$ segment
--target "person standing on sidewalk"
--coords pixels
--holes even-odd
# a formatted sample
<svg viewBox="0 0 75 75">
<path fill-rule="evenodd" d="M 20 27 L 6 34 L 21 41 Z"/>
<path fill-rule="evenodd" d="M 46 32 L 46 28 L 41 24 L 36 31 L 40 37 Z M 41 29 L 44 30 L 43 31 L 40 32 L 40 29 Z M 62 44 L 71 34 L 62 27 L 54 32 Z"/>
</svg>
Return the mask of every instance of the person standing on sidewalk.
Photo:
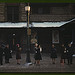
<svg viewBox="0 0 75 75">
<path fill-rule="evenodd" d="M 52 63 L 55 64 L 55 60 L 57 57 L 57 52 L 55 47 L 53 43 L 52 45 L 51 52 Z"/>
<path fill-rule="evenodd" d="M 71 45 L 71 43 L 68 44 L 67 53 L 68 65 L 72 64 L 72 61 L 73 49 Z"/>
<path fill-rule="evenodd" d="M 5 63 L 9 63 L 10 53 L 9 45 L 7 44 L 4 50 L 5 56 Z"/>
<path fill-rule="evenodd" d="M 3 50 L 0 44 L 0 64 L 3 65 Z"/>
<path fill-rule="evenodd" d="M 65 44 L 62 44 L 61 49 L 61 61 L 60 59 L 61 64 L 63 64 L 64 65 L 66 57 L 67 57 L 67 51 L 65 46 L 63 45 Z"/>
<path fill-rule="evenodd" d="M 17 64 L 20 65 L 21 53 L 21 48 L 18 43 L 16 46 L 16 56 Z"/>
<path fill-rule="evenodd" d="M 36 65 L 40 66 L 38 65 L 40 65 L 40 60 L 42 60 L 40 49 L 40 47 L 36 42 L 35 47 L 35 55 L 34 56 Z"/>
</svg>

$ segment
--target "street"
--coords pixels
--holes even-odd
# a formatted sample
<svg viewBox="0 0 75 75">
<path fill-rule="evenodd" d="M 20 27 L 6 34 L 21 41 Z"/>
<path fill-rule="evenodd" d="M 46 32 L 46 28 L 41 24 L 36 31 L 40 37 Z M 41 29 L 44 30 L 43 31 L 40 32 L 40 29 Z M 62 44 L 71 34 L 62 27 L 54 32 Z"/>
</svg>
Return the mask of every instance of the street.
<svg viewBox="0 0 75 75">
<path fill-rule="evenodd" d="M 21 61 L 21 65 L 17 65 L 16 62 L 16 58 L 15 54 L 13 54 L 11 60 L 10 58 L 10 63 L 6 64 L 5 61 L 4 56 L 3 59 L 3 65 L 0 65 L 0 72 L 75 72 L 75 57 L 73 57 L 73 64 L 71 65 L 67 65 L 67 61 L 66 59 L 66 63 L 63 65 L 60 64 L 60 56 L 58 56 L 58 58 L 56 60 L 56 64 L 52 64 L 51 59 L 49 54 L 42 54 L 42 60 L 40 62 L 40 66 L 36 66 L 35 64 L 29 65 L 31 66 L 27 66 L 25 65 L 26 61 L 25 63 L 26 59 L 26 54 L 22 54 Z M 34 63 L 35 59 L 34 61 L 34 54 L 32 54 L 30 55 L 32 63 Z"/>
</svg>

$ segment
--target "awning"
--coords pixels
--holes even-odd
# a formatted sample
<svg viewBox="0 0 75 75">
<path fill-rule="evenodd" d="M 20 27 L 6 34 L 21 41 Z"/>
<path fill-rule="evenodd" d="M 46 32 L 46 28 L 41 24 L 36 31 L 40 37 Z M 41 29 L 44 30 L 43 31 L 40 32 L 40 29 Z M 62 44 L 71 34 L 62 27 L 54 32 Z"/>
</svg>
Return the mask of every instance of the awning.
<svg viewBox="0 0 75 75">
<path fill-rule="evenodd" d="M 0 28 L 17 28 L 26 27 L 27 24 L 25 23 L 16 23 L 7 22 L 3 23 L 0 23 Z"/>
<path fill-rule="evenodd" d="M 39 23 L 33 22 L 32 25 L 34 27 L 61 27 L 62 26 L 75 20 L 75 17 L 74 19 L 64 22 L 47 22 Z"/>
<path fill-rule="evenodd" d="M 72 20 L 64 22 L 39 22 L 41 23 L 37 22 L 32 22 L 30 25 L 29 23 L 29 27 L 59 27 L 63 26 L 63 25 L 75 20 L 75 19 L 72 19 Z M 7 22 L 3 22 L 5 23 L 0 23 L 0 28 L 20 28 L 27 27 L 27 23 L 25 22 L 15 23 Z"/>
<path fill-rule="evenodd" d="M 32 27 L 59 27 L 67 23 L 65 22 L 49 22 L 37 23 L 33 22 L 32 25 Z"/>
</svg>

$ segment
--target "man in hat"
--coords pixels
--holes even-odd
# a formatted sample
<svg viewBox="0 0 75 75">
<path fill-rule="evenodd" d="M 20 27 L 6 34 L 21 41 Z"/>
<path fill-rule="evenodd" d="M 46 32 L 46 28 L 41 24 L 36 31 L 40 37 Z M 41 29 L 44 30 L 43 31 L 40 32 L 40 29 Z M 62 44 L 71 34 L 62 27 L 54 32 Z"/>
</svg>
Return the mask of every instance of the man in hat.
<svg viewBox="0 0 75 75">
<path fill-rule="evenodd" d="M 72 60 L 73 50 L 71 43 L 68 44 L 67 53 L 68 65 L 72 64 Z"/>
</svg>

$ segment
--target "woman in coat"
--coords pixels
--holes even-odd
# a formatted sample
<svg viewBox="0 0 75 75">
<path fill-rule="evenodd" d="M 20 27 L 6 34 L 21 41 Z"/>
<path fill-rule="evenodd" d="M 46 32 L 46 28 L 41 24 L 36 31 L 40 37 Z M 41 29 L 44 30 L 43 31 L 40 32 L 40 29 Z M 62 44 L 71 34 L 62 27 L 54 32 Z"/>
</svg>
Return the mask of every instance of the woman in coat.
<svg viewBox="0 0 75 75">
<path fill-rule="evenodd" d="M 40 60 L 42 60 L 40 49 L 40 47 L 36 42 L 35 47 L 35 54 L 34 58 L 35 58 L 36 65 L 40 65 Z"/>
<path fill-rule="evenodd" d="M 3 65 L 3 50 L 0 44 L 0 64 Z"/>
<path fill-rule="evenodd" d="M 57 58 L 57 54 L 56 49 L 54 45 L 55 44 L 52 44 L 51 53 L 52 63 L 55 64 L 55 58 Z"/>
<path fill-rule="evenodd" d="M 67 51 L 64 45 L 65 44 L 62 44 L 61 49 L 61 63 L 64 64 L 65 62 L 66 57 L 67 59 Z"/>
<path fill-rule="evenodd" d="M 16 56 L 17 64 L 20 65 L 21 53 L 21 49 L 18 43 L 16 46 Z"/>
<path fill-rule="evenodd" d="M 5 56 L 5 63 L 9 63 L 10 53 L 9 45 L 7 44 L 4 50 Z"/>
</svg>

